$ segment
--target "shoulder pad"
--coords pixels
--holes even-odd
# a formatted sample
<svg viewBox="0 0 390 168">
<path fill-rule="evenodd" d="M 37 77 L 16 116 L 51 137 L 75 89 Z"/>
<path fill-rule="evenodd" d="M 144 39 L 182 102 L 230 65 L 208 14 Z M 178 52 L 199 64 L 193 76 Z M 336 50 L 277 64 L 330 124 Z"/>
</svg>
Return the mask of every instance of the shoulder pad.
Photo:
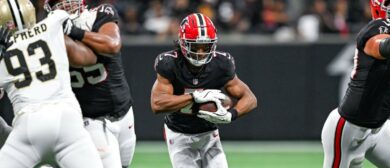
<svg viewBox="0 0 390 168">
<path fill-rule="evenodd" d="M 49 18 L 52 20 L 57 20 L 62 23 L 63 22 L 69 18 L 69 14 L 66 11 L 62 10 L 53 10 L 55 11 L 51 11 L 48 15 L 48 19 Z"/>
<path fill-rule="evenodd" d="M 234 64 L 234 58 L 230 53 L 226 52 L 216 51 L 214 57 L 217 57 L 223 60 L 228 61 Z"/>
<path fill-rule="evenodd" d="M 156 57 L 154 67 L 156 72 L 161 75 L 170 80 L 173 78 L 174 68 L 175 64 L 174 60 L 179 57 L 178 56 L 177 51 L 171 51 L 163 53 L 160 54 Z"/>
<path fill-rule="evenodd" d="M 97 32 L 101 26 L 105 24 L 106 23 L 111 22 L 118 23 L 119 21 L 119 16 L 117 10 L 110 4 L 103 4 L 91 10 L 97 11 L 96 12 L 96 20 L 93 26 L 92 31 Z"/>
<path fill-rule="evenodd" d="M 360 50 L 364 50 L 365 45 L 368 40 L 372 37 L 379 34 L 386 34 L 390 33 L 390 21 L 387 19 L 376 19 L 378 20 L 373 20 L 369 22 L 366 26 L 363 27 L 356 37 L 357 47 Z"/>
</svg>

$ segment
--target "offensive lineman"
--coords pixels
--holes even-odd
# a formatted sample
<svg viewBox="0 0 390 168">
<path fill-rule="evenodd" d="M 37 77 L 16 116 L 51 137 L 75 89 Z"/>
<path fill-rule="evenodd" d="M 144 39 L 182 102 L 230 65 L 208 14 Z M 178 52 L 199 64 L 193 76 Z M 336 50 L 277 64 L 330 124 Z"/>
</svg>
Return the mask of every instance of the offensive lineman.
<svg viewBox="0 0 390 168">
<path fill-rule="evenodd" d="M 57 9 L 63 9 L 67 11 L 71 14 L 81 14 L 72 21 L 79 28 L 73 32 L 79 35 L 73 39 L 82 42 L 92 49 L 97 55 L 97 63 L 91 66 L 80 68 L 71 68 L 72 86 L 74 92 L 81 106 L 84 118 L 85 127 L 90 133 L 95 144 L 99 150 L 105 168 L 114 167 L 122 167 L 126 168 L 130 165 L 133 155 L 135 147 L 136 137 L 134 130 L 134 123 L 132 105 L 132 100 L 129 87 L 124 74 L 120 50 L 121 48 L 121 41 L 119 29 L 117 24 L 119 19 L 118 13 L 112 5 L 108 4 L 104 4 L 92 9 L 84 8 L 84 0 L 46 0 L 45 7 L 49 11 Z"/>
<path fill-rule="evenodd" d="M 49 14 L 48 18 L 35 24 L 35 9 L 29 0 L 0 0 L 0 32 L 4 32 L 0 38 L 1 53 L 0 58 L 0 87 L 4 87 L 13 105 L 15 117 L 13 121 L 13 128 L 4 146 L 0 151 L 0 166 L 7 168 L 29 168 L 34 166 L 47 155 L 53 155 L 60 166 L 64 168 L 70 168 L 103 167 L 97 151 L 91 139 L 83 125 L 80 107 L 70 87 L 69 60 L 72 64 L 83 65 L 89 64 L 88 60 L 92 62 L 97 60 L 89 60 L 90 56 L 94 56 L 92 51 L 85 47 L 74 49 L 66 49 L 65 45 L 73 43 L 64 37 L 64 33 L 70 36 L 75 36 L 71 31 L 74 27 L 68 19 L 69 15 L 64 11 L 56 11 Z M 80 53 L 79 59 L 74 55 L 68 59 L 67 53 Z"/>
<path fill-rule="evenodd" d="M 152 89 L 151 98 L 151 106 L 154 113 L 168 113 L 165 118 L 165 132 L 166 140 L 171 161 L 174 168 L 192 168 L 196 167 L 215 168 L 223 168 L 228 167 L 227 161 L 220 140 L 218 130 L 216 124 L 226 124 L 249 112 L 257 106 L 257 101 L 255 96 L 246 84 L 239 79 L 235 72 L 234 58 L 228 53 L 224 52 L 215 51 L 217 39 L 216 29 L 210 19 L 205 15 L 198 13 L 194 13 L 184 18 L 180 25 L 178 45 L 178 49 L 163 53 L 157 56 L 155 64 L 155 69 L 157 73 L 157 78 Z M 238 99 L 237 105 L 227 111 L 221 104 L 221 99 L 227 97 L 218 90 L 222 88 L 226 90 L 228 94 Z M 213 100 L 218 106 L 218 111 L 214 113 L 197 110 L 196 103 L 208 102 Z"/>
<path fill-rule="evenodd" d="M 338 168 L 361 167 L 365 157 L 376 166 L 382 168 L 390 168 L 390 126 L 388 120 L 390 113 L 390 63 L 388 59 L 390 58 L 390 21 L 388 20 L 390 9 L 390 0 L 371 0 L 370 4 L 373 20 L 366 25 L 358 34 L 356 40 L 357 49 L 354 59 L 354 67 L 348 89 L 345 96 L 337 109 L 333 110 L 328 117 L 324 125 L 322 132 L 322 143 L 324 151 L 324 168 Z"/>
</svg>

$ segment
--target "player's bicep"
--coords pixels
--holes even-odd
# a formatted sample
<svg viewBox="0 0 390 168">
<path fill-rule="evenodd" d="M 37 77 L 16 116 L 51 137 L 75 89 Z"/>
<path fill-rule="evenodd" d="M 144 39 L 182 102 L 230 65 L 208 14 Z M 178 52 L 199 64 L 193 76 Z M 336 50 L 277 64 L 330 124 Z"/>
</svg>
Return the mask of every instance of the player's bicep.
<svg viewBox="0 0 390 168">
<path fill-rule="evenodd" d="M 247 85 L 243 82 L 236 76 L 233 79 L 226 83 L 224 87 L 227 92 L 229 95 L 234 97 L 238 99 L 242 97 L 245 93 L 245 92 L 250 91 Z"/>
<path fill-rule="evenodd" d="M 157 78 L 152 88 L 151 95 L 151 103 L 152 109 L 157 109 L 158 105 L 157 106 L 158 102 L 164 99 L 165 95 L 170 94 L 168 95 L 173 95 L 173 87 L 169 80 L 158 74 L 157 73 Z"/>
<path fill-rule="evenodd" d="M 66 35 L 65 38 L 65 43 L 68 56 L 71 66 L 75 67 L 79 67 L 92 65 L 96 63 L 97 59 L 97 58 L 93 51 L 88 47 L 82 43 L 80 42 L 74 41 L 68 37 Z"/>
<path fill-rule="evenodd" d="M 172 85 L 170 81 L 166 78 L 158 74 L 157 73 L 157 78 L 153 86 L 152 91 L 152 98 L 158 96 L 162 94 L 173 94 L 173 90 L 174 90 Z"/>
<path fill-rule="evenodd" d="M 99 28 L 98 32 L 101 34 L 107 35 L 108 36 L 112 39 L 116 41 L 120 42 L 121 38 L 120 37 L 120 30 L 118 25 L 114 22 L 109 22 L 104 24 Z"/>
<path fill-rule="evenodd" d="M 379 34 L 370 38 L 366 43 L 364 48 L 364 52 L 368 55 L 369 55 L 377 59 L 385 59 L 380 53 L 379 47 L 380 45 L 381 40 L 385 38 L 389 38 L 390 36 L 389 34 Z"/>
<path fill-rule="evenodd" d="M 119 26 L 114 22 L 109 22 L 104 24 L 99 28 L 98 33 L 104 35 L 105 35 L 109 37 L 111 41 L 111 47 L 113 47 L 113 50 L 120 50 L 121 46 L 121 39 Z"/>
</svg>

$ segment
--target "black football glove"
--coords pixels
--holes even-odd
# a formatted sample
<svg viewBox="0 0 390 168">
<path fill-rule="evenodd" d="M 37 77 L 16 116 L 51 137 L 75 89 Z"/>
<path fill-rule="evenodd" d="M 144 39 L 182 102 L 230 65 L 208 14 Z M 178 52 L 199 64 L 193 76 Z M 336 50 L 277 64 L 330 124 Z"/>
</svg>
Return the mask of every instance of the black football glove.
<svg viewBox="0 0 390 168">
<path fill-rule="evenodd" d="M 12 34 L 11 30 L 6 26 L 0 26 L 0 61 L 2 58 L 3 53 L 7 50 L 7 48 L 13 44 L 14 43 L 10 41 Z"/>
<path fill-rule="evenodd" d="M 71 19 L 67 19 L 63 24 L 64 34 L 68 36 L 74 40 L 82 41 L 82 38 L 83 40 L 85 34 L 85 30 L 83 30 L 80 28 L 74 25 Z"/>
</svg>

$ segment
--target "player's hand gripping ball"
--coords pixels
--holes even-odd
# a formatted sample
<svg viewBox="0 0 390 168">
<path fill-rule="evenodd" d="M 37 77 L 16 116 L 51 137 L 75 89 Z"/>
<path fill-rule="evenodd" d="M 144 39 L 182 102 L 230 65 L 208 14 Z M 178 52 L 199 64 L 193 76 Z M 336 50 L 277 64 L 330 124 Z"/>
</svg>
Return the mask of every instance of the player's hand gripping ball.
<svg viewBox="0 0 390 168">
<path fill-rule="evenodd" d="M 217 112 L 218 108 L 216 103 L 212 101 L 208 101 L 210 102 L 200 103 L 199 106 L 199 110 L 207 111 L 212 112 Z M 226 109 L 228 109 L 232 107 L 233 105 L 232 99 L 228 96 L 225 96 L 225 99 L 221 99 L 220 102 L 221 100 L 222 106 Z"/>
<path fill-rule="evenodd" d="M 233 116 L 232 118 L 232 113 L 227 110 L 233 106 L 232 100 L 227 96 L 222 93 L 220 93 L 224 95 L 224 99 L 217 99 L 217 101 L 211 101 L 203 103 L 200 104 L 199 108 L 199 112 L 196 116 L 212 123 L 219 124 L 224 124 L 231 123 Z"/>
</svg>

